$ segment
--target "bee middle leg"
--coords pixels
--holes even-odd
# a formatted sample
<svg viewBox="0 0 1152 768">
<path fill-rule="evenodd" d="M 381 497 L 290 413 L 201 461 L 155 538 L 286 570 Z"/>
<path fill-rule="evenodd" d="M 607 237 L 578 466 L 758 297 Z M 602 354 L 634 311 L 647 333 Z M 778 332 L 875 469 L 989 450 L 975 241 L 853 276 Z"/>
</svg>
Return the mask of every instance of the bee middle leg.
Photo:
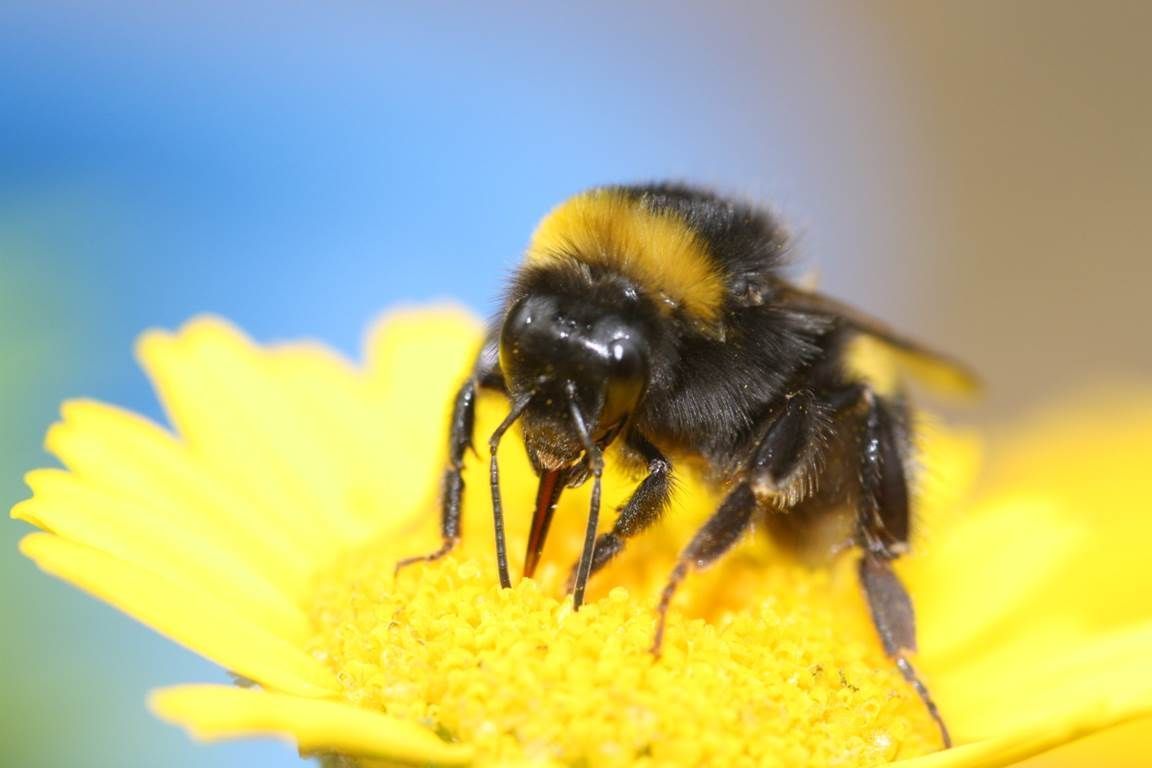
<svg viewBox="0 0 1152 768">
<path fill-rule="evenodd" d="M 738 481 L 725 498 L 718 509 L 697 533 L 681 554 L 662 593 L 658 609 L 657 625 L 651 652 L 658 656 L 662 645 L 668 609 L 675 592 L 690 570 L 705 568 L 729 550 L 749 527 L 753 514 L 760 505 L 759 498 L 767 493 L 785 498 L 800 491 L 791 490 L 792 486 L 803 482 L 809 473 L 826 419 L 826 408 L 811 391 L 803 390 L 785 399 L 781 407 L 768 418 L 769 422 Z"/>
<path fill-rule="evenodd" d="M 675 592 L 691 568 L 701 569 L 708 566 L 730 549 L 747 529 L 758 503 L 750 483 L 745 481 L 738 484 L 725 498 L 719 508 L 698 532 L 681 554 L 662 593 L 657 610 L 657 624 L 651 651 L 656 656 L 660 656 L 668 610 Z"/>
</svg>

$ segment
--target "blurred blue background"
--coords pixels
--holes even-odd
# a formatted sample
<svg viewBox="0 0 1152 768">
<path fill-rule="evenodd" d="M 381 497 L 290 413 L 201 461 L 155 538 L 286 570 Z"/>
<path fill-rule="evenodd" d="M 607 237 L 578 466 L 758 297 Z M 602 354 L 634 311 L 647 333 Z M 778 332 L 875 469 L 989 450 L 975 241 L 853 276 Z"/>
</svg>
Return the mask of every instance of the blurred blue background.
<svg viewBox="0 0 1152 768">
<path fill-rule="evenodd" d="M 1150 56 L 1140 34 L 1150 19 L 1139 3 L 1114 3 L 1095 11 L 1038 2 L 1003 5 L 880 3 L 638 3 L 627 8 L 504 3 L 224 2 L 5 0 L 0 9 L 0 507 L 23 498 L 22 472 L 47 461 L 38 446 L 62 399 L 95 396 L 160 417 L 147 384 L 130 357 L 133 338 L 146 327 L 175 325 L 204 310 L 228 315 L 259 339 L 316 336 L 353 355 L 368 321 L 391 304 L 450 297 L 488 313 L 537 218 L 557 201 L 591 184 L 681 178 L 773 203 L 797 233 L 802 269 L 818 269 L 824 288 L 975 362 L 995 385 L 984 415 L 1003 414 L 1054 391 L 1098 378 L 1150 375 L 1152 362 L 1139 320 L 1149 279 L 1152 108 L 1147 97 Z M 0 656 L 6 704 L 0 727 L 5 766 L 285 766 L 297 763 L 292 750 L 272 743 L 198 747 L 145 713 L 144 692 L 163 683 L 224 679 L 222 673 L 106 608 L 43 576 L 13 553 L 23 525 L 0 525 L 0 609 L 5 620 Z"/>
</svg>

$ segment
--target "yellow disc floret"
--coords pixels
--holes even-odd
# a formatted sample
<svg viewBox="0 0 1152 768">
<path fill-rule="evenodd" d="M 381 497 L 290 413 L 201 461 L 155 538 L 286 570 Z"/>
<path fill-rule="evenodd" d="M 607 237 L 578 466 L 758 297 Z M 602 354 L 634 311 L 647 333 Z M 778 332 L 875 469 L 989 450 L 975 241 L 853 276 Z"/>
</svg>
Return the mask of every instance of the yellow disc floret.
<svg viewBox="0 0 1152 768">
<path fill-rule="evenodd" d="M 673 614 L 662 658 L 650 655 L 654 618 L 649 599 L 640 599 L 626 586 L 617 586 L 577 612 L 553 590 L 556 568 L 540 582 L 525 579 L 511 590 L 499 590 L 491 562 L 456 558 L 403 571 L 394 581 L 390 544 L 383 543 L 344 560 L 320 578 L 311 610 L 319 629 L 313 649 L 333 666 L 351 702 L 426 725 L 449 739 L 474 745 L 481 764 L 641 765 L 865 766 L 936 749 L 936 729 L 892 664 L 885 659 L 865 622 L 851 622 L 834 615 L 838 601 L 852 602 L 850 594 L 838 595 L 836 574 L 782 566 L 766 580 L 759 557 L 749 550 L 724 576 L 734 595 L 762 594 L 755 582 L 792 581 L 784 597 L 765 597 L 750 609 L 708 621 Z M 685 588 L 689 603 L 710 601 L 717 584 L 704 579 Z"/>
</svg>

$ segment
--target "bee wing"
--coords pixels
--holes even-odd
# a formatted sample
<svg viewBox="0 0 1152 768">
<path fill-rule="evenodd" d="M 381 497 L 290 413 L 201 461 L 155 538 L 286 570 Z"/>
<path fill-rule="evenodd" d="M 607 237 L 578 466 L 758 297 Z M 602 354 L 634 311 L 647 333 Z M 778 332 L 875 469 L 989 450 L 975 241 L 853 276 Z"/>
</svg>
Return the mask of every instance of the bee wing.
<svg viewBox="0 0 1152 768">
<path fill-rule="evenodd" d="M 887 365 L 897 373 L 915 380 L 938 394 L 970 400 L 979 396 L 983 388 L 982 380 L 965 364 L 946 354 L 939 352 L 897 332 L 885 323 L 864 313 L 849 305 L 822 294 L 811 292 L 789 285 L 780 287 L 779 299 L 788 308 L 804 313 L 839 321 L 860 336 L 851 353 L 855 358 L 883 358 L 881 365 Z M 866 363 L 861 366 L 871 371 L 871 366 Z"/>
</svg>

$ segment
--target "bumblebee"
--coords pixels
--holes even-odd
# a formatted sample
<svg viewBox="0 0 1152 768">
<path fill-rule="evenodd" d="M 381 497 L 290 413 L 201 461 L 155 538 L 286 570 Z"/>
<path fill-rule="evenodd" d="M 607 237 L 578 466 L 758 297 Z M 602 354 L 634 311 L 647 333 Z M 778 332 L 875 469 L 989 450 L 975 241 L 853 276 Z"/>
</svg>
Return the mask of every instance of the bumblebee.
<svg viewBox="0 0 1152 768">
<path fill-rule="evenodd" d="M 790 242 L 777 220 L 763 210 L 689 186 L 660 184 L 595 188 L 559 204 L 538 226 L 468 379 L 457 393 L 449 427 L 449 462 L 442 485 L 442 548 L 401 562 L 397 567 L 445 556 L 460 538 L 464 454 L 472 443 L 476 398 L 482 388 L 505 394 L 511 411 L 489 439 L 491 493 L 500 584 L 510 587 L 496 450 L 504 434 L 519 421 L 529 460 L 540 478 L 523 573 L 531 577 L 538 563 L 558 500 L 564 489 L 593 481 L 583 552 L 568 583 L 577 610 L 590 577 L 623 551 L 628 540 L 656 523 L 669 505 L 675 461 L 705 466 L 708 479 L 726 492 L 719 507 L 682 551 L 662 593 L 652 651 L 659 655 L 668 607 L 681 580 L 721 558 L 762 512 L 773 532 L 787 541 L 832 552 L 851 544 L 862 549 L 858 575 L 881 643 L 934 717 L 946 746 L 951 743 L 942 718 L 906 655 L 916 647 L 913 605 L 890 564 L 909 548 L 911 443 L 908 408 L 902 393 L 880 392 L 850 364 L 852 344 L 863 337 L 878 341 L 920 369 L 970 388 L 975 382 L 963 367 L 831 298 L 799 288 L 782 277 Z M 607 532 L 597 536 L 605 448 L 619 442 L 623 458 L 647 470 Z"/>
</svg>

